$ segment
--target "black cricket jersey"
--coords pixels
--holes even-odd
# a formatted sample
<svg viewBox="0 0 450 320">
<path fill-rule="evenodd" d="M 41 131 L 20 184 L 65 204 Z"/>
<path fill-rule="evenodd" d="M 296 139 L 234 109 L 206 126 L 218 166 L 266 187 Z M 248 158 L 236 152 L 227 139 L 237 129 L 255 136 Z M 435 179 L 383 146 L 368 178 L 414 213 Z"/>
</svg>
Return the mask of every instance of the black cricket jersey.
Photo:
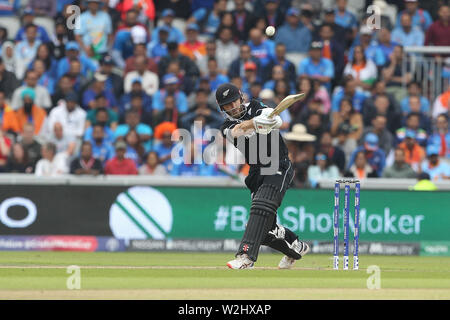
<svg viewBox="0 0 450 320">
<path fill-rule="evenodd" d="M 271 157 L 278 157 L 278 161 L 281 167 L 289 161 L 288 154 L 288 150 L 284 141 L 278 130 L 272 130 L 268 135 L 259 134 L 254 131 L 249 135 L 245 135 L 235 138 L 231 137 L 231 131 L 235 126 L 244 121 L 249 120 L 261 114 L 261 110 L 268 107 L 258 100 L 252 99 L 251 101 L 245 104 L 247 107 L 247 113 L 239 120 L 226 119 L 224 123 L 221 127 L 221 131 L 224 137 L 235 145 L 245 157 L 246 161 L 253 170 L 262 167 L 269 167 L 271 162 Z M 272 141 L 274 141 L 278 140 L 278 147 L 276 150 L 272 150 Z"/>
</svg>

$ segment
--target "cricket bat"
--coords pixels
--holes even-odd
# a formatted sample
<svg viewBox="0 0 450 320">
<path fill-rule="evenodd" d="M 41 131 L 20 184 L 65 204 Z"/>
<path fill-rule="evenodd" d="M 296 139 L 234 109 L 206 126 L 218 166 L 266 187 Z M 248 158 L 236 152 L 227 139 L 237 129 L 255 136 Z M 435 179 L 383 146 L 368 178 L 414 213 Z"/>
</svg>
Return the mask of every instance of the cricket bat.
<svg viewBox="0 0 450 320">
<path fill-rule="evenodd" d="M 278 115 L 296 102 L 302 99 L 305 95 L 305 93 L 301 93 L 299 94 L 289 95 L 282 100 L 271 113 L 268 117 L 271 118 Z"/>
</svg>

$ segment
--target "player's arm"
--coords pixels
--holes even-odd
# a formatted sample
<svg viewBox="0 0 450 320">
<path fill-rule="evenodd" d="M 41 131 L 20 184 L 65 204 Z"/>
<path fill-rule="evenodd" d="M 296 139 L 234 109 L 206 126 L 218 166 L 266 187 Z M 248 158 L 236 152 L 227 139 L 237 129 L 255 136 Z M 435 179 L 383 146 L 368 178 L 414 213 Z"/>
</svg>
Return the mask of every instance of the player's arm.
<svg viewBox="0 0 450 320">
<path fill-rule="evenodd" d="M 234 138 L 236 138 L 240 136 L 245 135 L 252 133 L 255 129 L 255 124 L 252 118 L 251 120 L 247 120 L 240 123 L 235 126 L 231 129 L 231 136 Z"/>
</svg>

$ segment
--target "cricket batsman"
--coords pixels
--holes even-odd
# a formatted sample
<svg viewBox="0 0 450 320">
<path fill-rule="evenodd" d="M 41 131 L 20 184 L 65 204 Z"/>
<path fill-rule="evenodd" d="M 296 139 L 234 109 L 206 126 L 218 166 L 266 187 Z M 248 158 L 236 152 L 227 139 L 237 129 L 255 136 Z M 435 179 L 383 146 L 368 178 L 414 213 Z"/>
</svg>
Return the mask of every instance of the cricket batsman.
<svg viewBox="0 0 450 320">
<path fill-rule="evenodd" d="M 277 210 L 280 206 L 286 191 L 294 178 L 293 166 L 288 157 L 288 150 L 278 130 L 282 123 L 280 116 L 269 117 L 269 114 L 275 109 L 269 108 L 257 100 L 245 102 L 242 94 L 238 88 L 231 84 L 223 84 L 216 90 L 216 100 L 221 112 L 225 116 L 225 121 L 221 128 L 222 135 L 244 154 L 246 161 L 250 166 L 250 170 L 245 182 L 251 193 L 252 201 L 249 218 L 244 234 L 234 260 L 228 261 L 227 266 L 232 269 L 243 269 L 252 268 L 257 260 L 260 246 L 265 245 L 285 254 L 278 266 L 281 269 L 289 269 L 294 265 L 295 261 L 300 259 L 310 250 L 307 243 L 299 240 L 295 233 L 277 223 Z M 260 158 L 262 154 L 270 155 L 270 162 L 276 163 L 277 167 L 273 174 L 263 174 L 263 169 L 268 167 L 272 164 L 262 162 Z M 278 143 L 271 143 L 274 137 Z M 255 149 L 258 156 L 252 155 Z M 267 141 L 260 144 L 260 140 Z"/>
</svg>

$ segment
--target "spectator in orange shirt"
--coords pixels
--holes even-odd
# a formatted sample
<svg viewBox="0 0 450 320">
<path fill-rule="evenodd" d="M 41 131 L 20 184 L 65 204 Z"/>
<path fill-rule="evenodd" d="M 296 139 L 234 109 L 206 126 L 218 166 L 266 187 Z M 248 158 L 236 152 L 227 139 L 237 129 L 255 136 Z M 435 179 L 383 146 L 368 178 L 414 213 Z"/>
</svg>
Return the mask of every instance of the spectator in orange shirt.
<svg viewBox="0 0 450 320">
<path fill-rule="evenodd" d="M 2 124 L 2 128 L 5 132 L 9 131 L 14 132 L 18 132 L 19 130 L 15 111 L 7 104 L 5 100 L 6 96 L 5 97 L 5 92 L 1 91 L 0 92 L 0 121 Z"/>
<path fill-rule="evenodd" d="M 206 44 L 198 40 L 198 33 L 199 29 L 198 24 L 192 23 L 187 25 L 186 30 L 186 36 L 187 40 L 179 45 L 179 52 L 184 55 L 195 61 L 206 55 Z"/>
<path fill-rule="evenodd" d="M 106 163 L 104 171 L 106 175 L 137 175 L 138 173 L 135 163 L 132 159 L 125 158 L 125 154 L 127 149 L 127 144 L 122 140 L 118 140 L 115 145 L 116 156 L 111 159 Z"/>
<path fill-rule="evenodd" d="M 425 152 L 423 148 L 417 143 L 415 131 L 407 129 L 404 141 L 397 146 L 405 151 L 405 162 L 407 163 L 417 172 L 419 168 L 421 163 L 425 157 Z"/>
<path fill-rule="evenodd" d="M 34 90 L 30 88 L 25 88 L 22 93 L 21 96 L 23 103 L 21 108 L 16 111 L 16 117 L 18 125 L 18 131 L 23 132 L 24 125 L 27 123 L 32 123 L 34 126 L 36 136 L 40 131 L 43 124 L 46 118 L 46 111 L 40 107 L 34 104 L 35 96 Z"/>
</svg>

